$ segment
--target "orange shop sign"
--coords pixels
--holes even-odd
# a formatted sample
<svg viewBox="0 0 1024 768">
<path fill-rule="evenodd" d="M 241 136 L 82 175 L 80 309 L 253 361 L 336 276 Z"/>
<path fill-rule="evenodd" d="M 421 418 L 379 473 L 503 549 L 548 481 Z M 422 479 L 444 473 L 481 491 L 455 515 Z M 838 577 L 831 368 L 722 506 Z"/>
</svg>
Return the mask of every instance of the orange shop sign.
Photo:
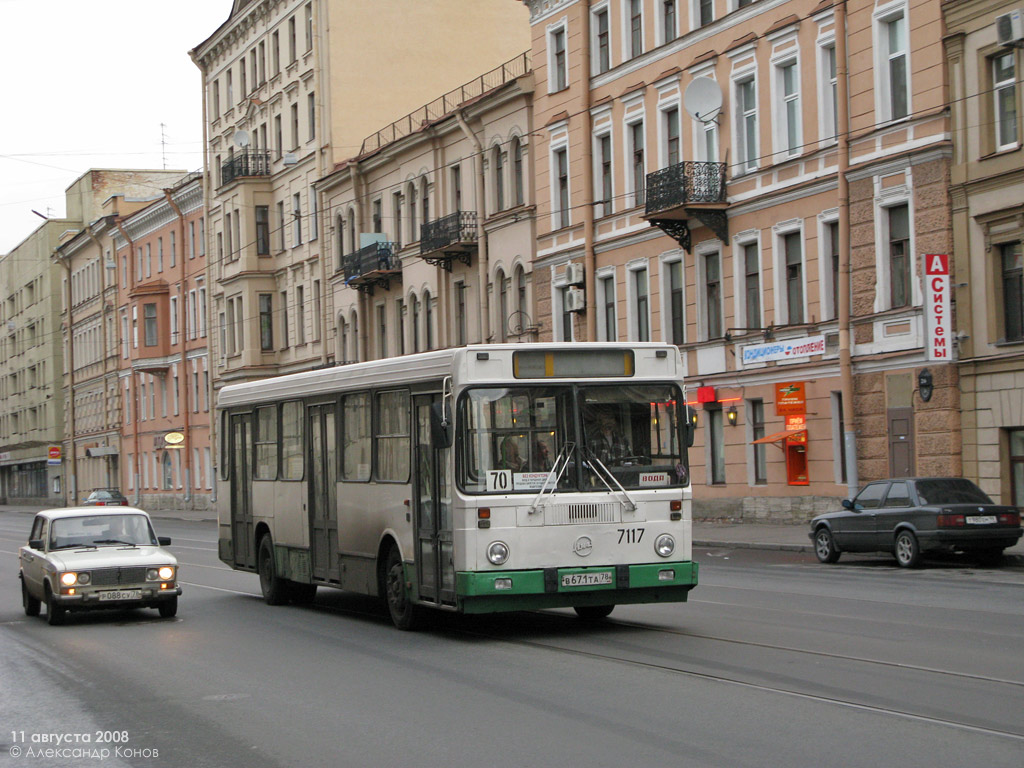
<svg viewBox="0 0 1024 768">
<path fill-rule="evenodd" d="M 776 415 L 780 416 L 806 414 L 805 382 L 776 383 Z"/>
</svg>

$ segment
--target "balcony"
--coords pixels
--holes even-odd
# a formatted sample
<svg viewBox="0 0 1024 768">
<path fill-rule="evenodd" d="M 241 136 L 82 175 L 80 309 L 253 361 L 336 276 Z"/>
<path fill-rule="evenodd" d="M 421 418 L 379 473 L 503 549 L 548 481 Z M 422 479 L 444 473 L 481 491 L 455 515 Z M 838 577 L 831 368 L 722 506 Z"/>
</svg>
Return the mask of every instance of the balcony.
<svg viewBox="0 0 1024 768">
<path fill-rule="evenodd" d="M 255 150 L 249 150 L 235 154 L 221 166 L 221 187 L 239 179 L 269 176 L 271 164 L 269 151 Z"/>
<path fill-rule="evenodd" d="M 344 275 L 346 285 L 371 296 L 376 286 L 382 286 L 386 291 L 390 289 L 391 280 L 401 279 L 401 261 L 394 252 L 393 243 L 378 242 L 369 244 L 352 253 L 346 254 L 342 259 L 341 269 Z"/>
<path fill-rule="evenodd" d="M 468 267 L 471 263 L 471 255 L 478 249 L 477 216 L 475 212 L 459 211 L 431 222 L 421 225 L 420 251 L 422 259 L 433 266 L 440 266 L 450 272 L 452 268 L 452 262 L 457 259 Z"/>
<path fill-rule="evenodd" d="M 660 228 L 688 251 L 690 250 L 690 219 L 695 219 L 712 230 L 717 237 L 724 242 L 728 240 L 728 231 L 726 183 L 726 163 L 695 161 L 684 161 L 647 175 L 645 216 L 652 225 Z"/>
</svg>

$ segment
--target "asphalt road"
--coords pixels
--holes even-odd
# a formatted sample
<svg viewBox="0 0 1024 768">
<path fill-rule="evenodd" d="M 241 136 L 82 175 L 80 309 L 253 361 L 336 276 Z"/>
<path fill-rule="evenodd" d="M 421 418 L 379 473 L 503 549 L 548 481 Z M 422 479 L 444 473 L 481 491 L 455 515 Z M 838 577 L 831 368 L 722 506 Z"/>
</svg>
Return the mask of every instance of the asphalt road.
<svg viewBox="0 0 1024 768">
<path fill-rule="evenodd" d="M 213 524 L 157 520 L 159 534 L 172 536 L 184 586 L 177 619 L 161 620 L 154 609 L 72 616 L 63 628 L 25 617 L 20 605 L 16 553 L 30 526 L 30 516 L 0 512 L 0 764 L 15 766 L 139 765 L 180 766 L 705 766 L 764 768 L 768 766 L 1013 766 L 1024 765 L 1024 571 L 939 561 L 917 571 L 898 570 L 890 558 L 845 558 L 838 566 L 821 566 L 809 554 L 744 550 L 698 550 L 702 582 L 685 605 L 619 607 L 607 622 L 588 626 L 566 610 L 477 618 L 438 615 L 424 632 L 402 633 L 392 627 L 376 601 L 322 588 L 311 608 L 265 606 L 255 576 L 231 572 L 217 560 Z"/>
</svg>

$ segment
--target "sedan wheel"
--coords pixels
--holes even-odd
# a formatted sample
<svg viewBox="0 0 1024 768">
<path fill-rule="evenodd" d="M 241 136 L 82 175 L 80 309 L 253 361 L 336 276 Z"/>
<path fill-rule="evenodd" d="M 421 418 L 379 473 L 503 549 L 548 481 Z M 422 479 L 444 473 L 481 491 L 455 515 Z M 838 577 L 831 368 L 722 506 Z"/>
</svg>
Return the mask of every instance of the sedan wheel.
<svg viewBox="0 0 1024 768">
<path fill-rule="evenodd" d="M 35 617 L 40 614 L 41 604 L 40 600 L 31 596 L 28 591 L 23 579 L 21 585 L 22 591 L 23 605 L 26 615 L 30 617 Z"/>
<path fill-rule="evenodd" d="M 833 536 L 828 528 L 820 526 L 815 533 L 814 544 L 815 554 L 820 562 L 830 564 L 837 562 L 841 554 L 836 548 Z"/>
<path fill-rule="evenodd" d="M 47 620 L 49 625 L 60 625 L 64 624 L 66 615 L 66 609 L 62 606 L 58 605 L 52 591 L 47 590 Z"/>
<path fill-rule="evenodd" d="M 894 554 L 899 566 L 906 568 L 912 568 L 916 567 L 920 564 L 921 556 L 919 544 L 914 534 L 907 530 L 901 530 L 896 537 L 894 547 Z"/>
</svg>

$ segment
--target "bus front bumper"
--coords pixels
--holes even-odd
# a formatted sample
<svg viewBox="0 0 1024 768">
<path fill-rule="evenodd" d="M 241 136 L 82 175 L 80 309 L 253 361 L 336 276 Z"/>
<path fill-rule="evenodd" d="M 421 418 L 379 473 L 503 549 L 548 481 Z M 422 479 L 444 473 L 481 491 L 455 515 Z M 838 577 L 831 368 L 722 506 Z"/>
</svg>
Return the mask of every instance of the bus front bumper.
<svg viewBox="0 0 1024 768">
<path fill-rule="evenodd" d="M 484 613 L 547 608 L 687 601 L 687 594 L 698 582 L 698 565 L 694 560 L 630 565 L 554 568 L 514 571 L 456 572 L 456 581 L 459 609 L 465 613 Z"/>
</svg>

